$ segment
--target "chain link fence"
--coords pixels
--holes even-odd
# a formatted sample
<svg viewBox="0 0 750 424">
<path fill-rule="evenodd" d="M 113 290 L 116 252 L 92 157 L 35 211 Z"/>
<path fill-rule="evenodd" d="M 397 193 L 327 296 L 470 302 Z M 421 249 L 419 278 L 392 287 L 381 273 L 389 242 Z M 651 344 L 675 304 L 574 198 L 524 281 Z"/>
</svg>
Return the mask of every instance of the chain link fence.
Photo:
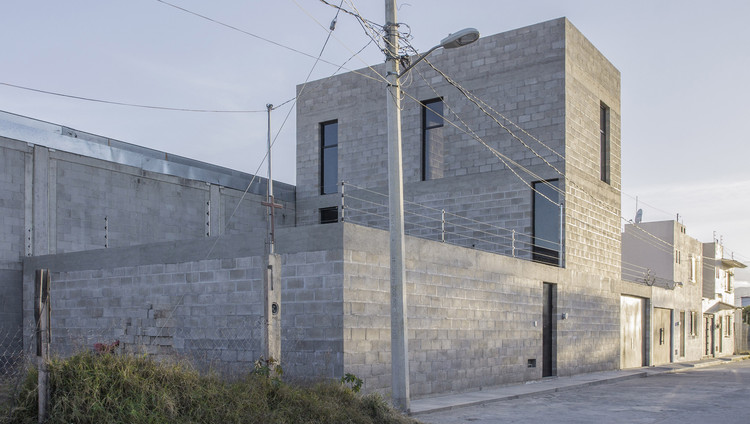
<svg viewBox="0 0 750 424">
<path fill-rule="evenodd" d="M 20 327 L 16 328 L 0 328 L 0 402 L 4 404 L 7 403 L 18 388 L 26 375 L 27 370 L 32 364 L 32 358 L 29 352 L 24 352 L 23 333 L 23 329 Z"/>
</svg>

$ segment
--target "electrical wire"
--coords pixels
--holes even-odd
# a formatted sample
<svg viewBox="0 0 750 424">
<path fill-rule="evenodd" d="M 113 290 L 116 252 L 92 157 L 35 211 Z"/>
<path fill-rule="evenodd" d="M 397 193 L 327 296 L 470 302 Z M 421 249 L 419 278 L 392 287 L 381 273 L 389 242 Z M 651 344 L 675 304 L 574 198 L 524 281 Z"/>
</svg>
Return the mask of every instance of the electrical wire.
<svg viewBox="0 0 750 424">
<path fill-rule="evenodd" d="M 73 99 L 92 102 L 131 107 L 173 111 L 207 113 L 263 113 L 267 111 L 263 110 L 229 110 L 207 109 L 198 109 L 175 107 L 171 107 L 150 105 L 130 103 L 106 100 L 92 98 L 67 94 L 23 86 L 4 82 L 0 82 L 0 85 L 44 94 Z"/>
</svg>

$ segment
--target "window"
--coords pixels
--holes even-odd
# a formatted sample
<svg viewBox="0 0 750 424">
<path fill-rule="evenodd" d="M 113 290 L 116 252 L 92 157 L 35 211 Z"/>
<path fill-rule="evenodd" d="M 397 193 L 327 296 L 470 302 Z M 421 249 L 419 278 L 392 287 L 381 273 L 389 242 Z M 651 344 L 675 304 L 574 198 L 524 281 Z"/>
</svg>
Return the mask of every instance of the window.
<svg viewBox="0 0 750 424">
<path fill-rule="evenodd" d="M 697 264 L 697 260 L 696 257 L 691 255 L 689 259 L 688 278 L 690 282 L 695 283 L 696 281 Z"/>
<path fill-rule="evenodd" d="M 323 224 L 334 223 L 338 222 L 338 207 L 333 207 L 319 208 L 320 218 L 320 223 Z"/>
<path fill-rule="evenodd" d="M 338 189 L 338 125 L 337 121 L 328 122 L 320 124 L 321 154 L 321 167 L 320 178 L 321 194 L 337 193 Z"/>
<path fill-rule="evenodd" d="M 698 313 L 695 311 L 691 311 L 690 314 L 690 335 L 695 337 L 698 333 Z"/>
<path fill-rule="evenodd" d="M 560 265 L 561 238 L 561 223 L 560 196 L 558 190 L 558 179 L 533 183 L 533 237 L 532 260 L 543 263 L 554 265 Z"/>
<path fill-rule="evenodd" d="M 600 162 L 601 180 L 610 185 L 610 109 L 604 103 L 600 103 Z"/>
<path fill-rule="evenodd" d="M 725 318 L 725 336 L 728 337 L 732 335 L 732 317 L 728 315 Z"/>
<path fill-rule="evenodd" d="M 434 179 L 442 178 L 444 171 L 444 147 L 443 128 L 444 124 L 443 113 L 443 100 L 439 98 L 422 102 L 422 181 Z"/>
<path fill-rule="evenodd" d="M 730 271 L 726 271 L 726 291 L 727 293 L 731 293 L 733 288 L 733 278 L 734 274 Z"/>
</svg>

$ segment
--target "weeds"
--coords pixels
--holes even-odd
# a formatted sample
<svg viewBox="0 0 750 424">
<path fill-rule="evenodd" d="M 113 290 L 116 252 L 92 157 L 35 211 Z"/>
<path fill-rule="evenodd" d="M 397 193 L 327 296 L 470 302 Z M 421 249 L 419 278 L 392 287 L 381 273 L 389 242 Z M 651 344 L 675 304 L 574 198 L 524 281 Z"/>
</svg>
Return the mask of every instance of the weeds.
<svg viewBox="0 0 750 424">
<path fill-rule="evenodd" d="M 404 424 L 417 422 L 393 411 L 382 397 L 375 395 L 360 396 L 355 393 L 361 386 L 361 381 L 352 375 L 344 380 L 352 387 L 332 382 L 321 383 L 312 387 L 300 387 L 282 383 L 279 366 L 270 361 L 260 361 L 256 370 L 237 382 L 227 383 L 214 376 L 201 375 L 192 368 L 179 364 L 160 364 L 144 356 L 101 354 L 87 352 L 62 360 L 55 360 L 50 363 L 51 398 L 49 423 L 312 423 L 383 423 Z M 36 370 L 30 368 L 18 394 L 12 412 L 0 418 L 0 422 L 17 423 L 37 423 Z"/>
</svg>

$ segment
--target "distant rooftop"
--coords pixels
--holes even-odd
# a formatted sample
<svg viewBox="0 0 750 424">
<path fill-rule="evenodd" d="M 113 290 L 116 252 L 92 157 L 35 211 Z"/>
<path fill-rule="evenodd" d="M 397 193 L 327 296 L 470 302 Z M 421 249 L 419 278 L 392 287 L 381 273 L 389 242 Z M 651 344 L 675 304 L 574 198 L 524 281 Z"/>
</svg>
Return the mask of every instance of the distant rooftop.
<svg viewBox="0 0 750 424">
<path fill-rule="evenodd" d="M 0 110 L 0 137 L 12 139 L 57 150 L 140 168 L 148 171 L 215 184 L 243 191 L 245 191 L 254 175 L 136 145 L 11 113 Z M 293 185 L 274 181 L 274 194 L 276 198 L 286 201 L 293 201 L 295 189 Z M 267 178 L 257 177 L 247 192 L 262 195 L 266 193 Z"/>
</svg>

